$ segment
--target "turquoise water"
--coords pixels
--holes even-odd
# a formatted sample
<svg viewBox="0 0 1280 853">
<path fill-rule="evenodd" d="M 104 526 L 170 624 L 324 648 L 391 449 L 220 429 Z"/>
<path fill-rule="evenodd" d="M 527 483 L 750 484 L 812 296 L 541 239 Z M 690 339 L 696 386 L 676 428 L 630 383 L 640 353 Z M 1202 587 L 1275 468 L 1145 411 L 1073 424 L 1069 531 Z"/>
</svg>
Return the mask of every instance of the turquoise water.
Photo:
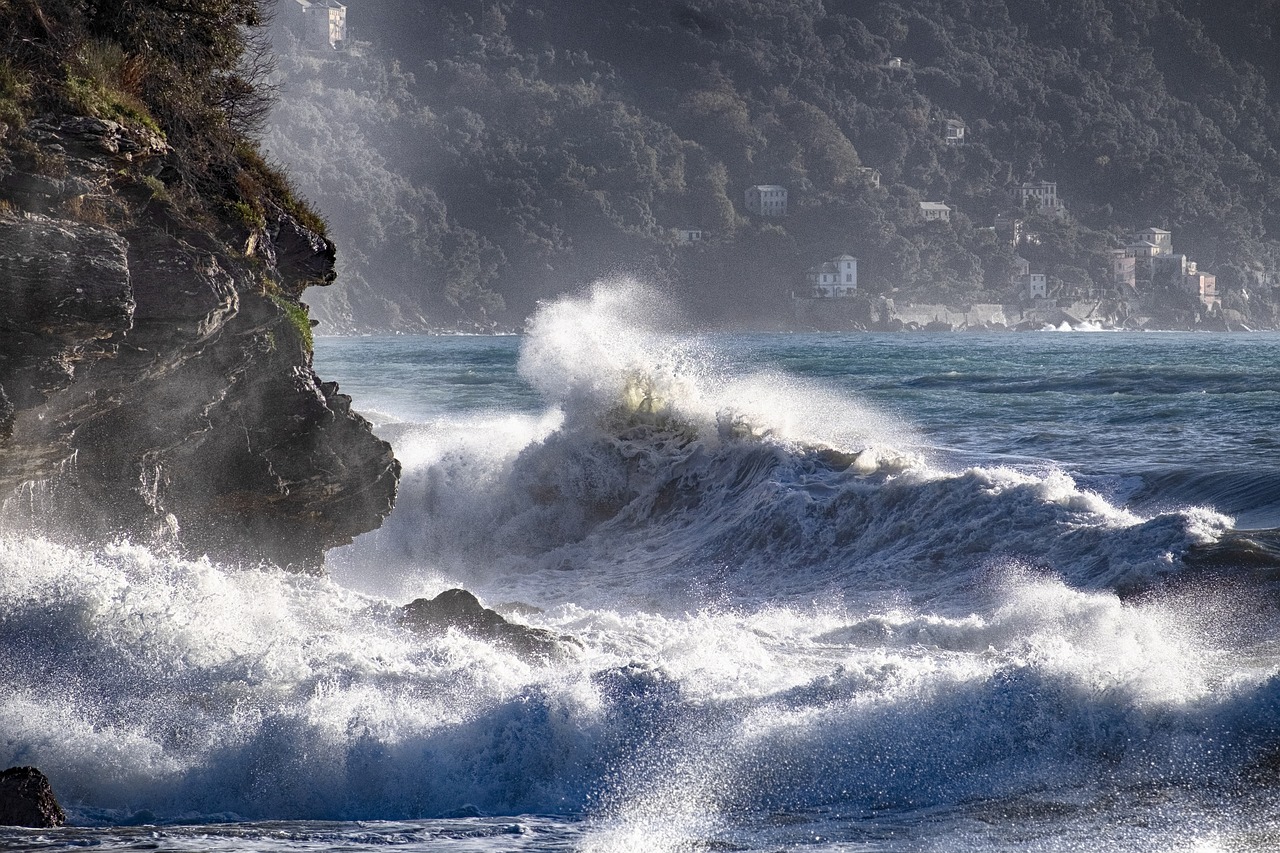
<svg viewBox="0 0 1280 853">
<path fill-rule="evenodd" d="M 1092 477 L 1092 485 L 1119 494 L 1142 483 L 1141 493 L 1128 495 L 1142 506 L 1208 500 L 1247 529 L 1280 526 L 1280 468 L 1275 461 L 1280 445 L 1280 359 L 1275 355 L 1280 336 L 1271 332 L 1228 335 L 1193 333 L 1043 333 L 1015 334 L 933 334 L 723 335 L 706 338 L 725 372 L 769 368 L 812 379 L 866 401 L 912 424 L 926 443 L 950 459 L 1058 466 Z M 458 337 L 424 339 L 412 337 L 320 339 L 317 360 L 323 373 L 336 379 L 375 420 L 395 411 L 400 418 L 425 420 L 476 411 L 540 412 L 544 401 L 516 371 L 521 338 Z"/>
<path fill-rule="evenodd" d="M 315 362 L 395 446 L 405 468 L 397 509 L 383 529 L 331 554 L 325 579 L 172 558 L 126 542 L 90 551 L 26 537 L 0 541 L 0 761 L 37 764 L 49 774 L 76 826 L 51 832 L 0 830 L 1 849 L 642 851 L 1271 850 L 1280 842 L 1280 619 L 1275 542 L 1280 490 L 1275 454 L 1280 393 L 1274 334 L 697 335 L 665 321 L 644 292 L 601 288 L 544 307 L 524 337 L 319 339 Z M 396 618 L 403 602 L 462 585 L 513 619 L 574 638 L 559 661 L 526 661 L 510 649 L 458 634 L 414 636 Z"/>
<path fill-rule="evenodd" d="M 1226 335 L 1178 333 L 871 334 L 848 335 L 748 335 L 707 337 L 728 371 L 764 367 L 821 380 L 908 419 L 940 446 L 989 454 L 1014 454 L 1091 466 L 1129 467 L 1183 463 L 1194 454 L 1223 454 L 1246 465 L 1267 460 L 1280 446 L 1280 437 L 1272 427 L 1280 407 L 1280 336 L 1273 333 Z M 318 339 L 317 367 L 371 411 L 390 410 L 416 418 L 483 409 L 539 410 L 544 401 L 515 371 L 521 337 L 406 337 Z"/>
</svg>

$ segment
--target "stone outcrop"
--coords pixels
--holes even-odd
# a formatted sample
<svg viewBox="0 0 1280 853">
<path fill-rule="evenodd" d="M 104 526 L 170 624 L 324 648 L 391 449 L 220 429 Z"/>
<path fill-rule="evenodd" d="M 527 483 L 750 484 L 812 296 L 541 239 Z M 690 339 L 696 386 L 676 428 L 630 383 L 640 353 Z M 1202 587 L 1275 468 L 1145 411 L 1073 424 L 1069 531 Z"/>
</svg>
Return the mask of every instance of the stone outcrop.
<svg viewBox="0 0 1280 853">
<path fill-rule="evenodd" d="M 413 630 L 429 634 L 442 633 L 452 628 L 475 638 L 494 642 L 506 646 L 522 656 L 537 659 L 553 658 L 564 654 L 570 641 L 545 630 L 510 622 L 494 610 L 483 607 L 474 595 L 462 589 L 450 589 L 432 599 L 420 598 L 406 605 L 402 611 L 403 622 Z"/>
<path fill-rule="evenodd" d="M 296 300 L 306 286 L 333 281 L 334 245 L 280 208 L 270 208 L 264 225 L 191 216 L 168 198 L 166 180 L 177 180 L 181 167 L 163 139 L 145 130 L 86 116 L 34 120 L 0 153 L 0 498 L 32 483 L 47 483 L 34 525 L 94 539 L 117 535 L 225 559 L 264 560 L 295 569 L 315 569 L 325 550 L 378 526 L 392 505 L 400 468 L 388 444 L 376 438 L 335 384 L 321 381 L 311 367 L 305 309 Z"/>
<path fill-rule="evenodd" d="M 13 767 L 0 772 L 0 826 L 15 826 L 37 828 L 47 828 L 61 826 L 65 823 L 66 817 L 55 796 L 47 777 L 34 767 Z"/>
</svg>

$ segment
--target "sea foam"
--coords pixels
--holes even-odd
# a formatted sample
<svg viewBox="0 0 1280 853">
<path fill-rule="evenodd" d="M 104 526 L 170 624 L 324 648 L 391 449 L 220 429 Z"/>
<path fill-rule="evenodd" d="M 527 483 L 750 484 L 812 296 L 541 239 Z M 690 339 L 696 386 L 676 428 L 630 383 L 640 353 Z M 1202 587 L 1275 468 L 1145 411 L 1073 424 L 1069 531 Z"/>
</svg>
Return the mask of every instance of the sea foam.
<svg viewBox="0 0 1280 853">
<path fill-rule="evenodd" d="M 924 447 L 908 423 L 841 390 L 775 370 L 730 369 L 713 337 L 690 334 L 644 289 L 604 286 L 545 307 L 532 324 L 520 369 L 545 397 L 541 413 L 475 411 L 418 422 L 389 415 L 382 427 L 407 464 L 399 507 L 384 529 L 335 554 L 330 579 L 286 575 L 269 567 L 220 565 L 126 543 L 78 548 L 19 533 L 0 541 L 0 762 L 41 766 L 79 823 L 268 819 L 422 819 L 456 814 L 555 815 L 584 820 L 581 850 L 696 849 L 731 836 L 734 823 L 839 816 L 845 823 L 914 810 L 956 814 L 1052 801 L 1090 810 L 1130 791 L 1233 790 L 1264 766 L 1280 716 L 1274 620 L 1249 622 L 1233 594 L 1158 585 L 1184 571 L 1183 554 L 1230 529 L 1229 518 L 1186 506 L 1145 515 L 1106 499 L 1057 466 L 971 465 Z M 513 618 L 575 639 L 557 665 L 528 662 L 501 645 L 452 631 L 424 637 L 403 627 L 398 610 L 408 599 L 463 584 Z"/>
</svg>

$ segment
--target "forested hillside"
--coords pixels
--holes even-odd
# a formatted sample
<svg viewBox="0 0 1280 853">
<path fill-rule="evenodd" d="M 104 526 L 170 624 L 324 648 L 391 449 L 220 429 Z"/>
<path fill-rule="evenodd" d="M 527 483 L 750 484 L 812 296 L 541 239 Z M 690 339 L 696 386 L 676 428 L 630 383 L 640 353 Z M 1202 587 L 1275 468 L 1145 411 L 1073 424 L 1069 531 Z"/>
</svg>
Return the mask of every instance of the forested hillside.
<svg viewBox="0 0 1280 853">
<path fill-rule="evenodd" d="M 1062 281 L 1105 288 L 1109 274 L 1105 252 L 1145 225 L 1171 229 L 1177 248 L 1217 275 L 1224 305 L 1259 323 L 1275 324 L 1270 271 L 1280 268 L 1280 118 L 1279 3 L 1196 0 L 645 0 L 494 2 L 490 0 L 351 0 L 346 50 L 306 51 L 281 27 L 281 97 L 265 145 L 327 216 L 339 246 L 342 280 L 325 307 L 336 328 L 418 328 L 476 322 L 518 324 L 536 302 L 606 274 L 631 273 L 668 288 L 705 320 L 780 323 L 806 268 L 845 251 L 860 258 L 862 291 L 953 302 L 1009 299 L 1014 248 L 990 229 L 995 215 L 1016 208 L 1014 189 L 1023 181 L 1053 181 L 1071 216 L 1028 220 L 1040 241 L 1017 252 Z M 748 214 L 742 193 L 753 184 L 779 184 L 789 189 L 789 214 L 775 219 Z M 941 200 L 955 210 L 950 222 L 924 222 L 918 203 Z M 948 118 L 966 124 L 965 145 L 943 140 Z M 680 228 L 703 229 L 703 242 L 680 244 Z"/>
</svg>

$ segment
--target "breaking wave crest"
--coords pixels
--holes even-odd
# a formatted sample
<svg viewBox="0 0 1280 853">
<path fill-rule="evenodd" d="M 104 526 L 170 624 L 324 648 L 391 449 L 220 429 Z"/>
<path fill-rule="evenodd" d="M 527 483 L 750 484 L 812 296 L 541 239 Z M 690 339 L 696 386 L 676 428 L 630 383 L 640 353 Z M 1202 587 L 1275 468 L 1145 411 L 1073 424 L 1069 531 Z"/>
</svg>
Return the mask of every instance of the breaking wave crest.
<svg viewBox="0 0 1280 853">
<path fill-rule="evenodd" d="M 667 331 L 674 323 L 643 288 L 600 286 L 586 296 L 549 305 L 532 322 L 519 370 L 548 399 L 549 414 L 529 421 L 524 443 L 441 448 L 437 431 L 423 434 L 437 452 L 411 451 L 397 513 L 377 541 L 382 555 L 413 565 L 430 564 L 480 585 L 501 577 L 503 587 L 537 601 L 548 571 L 562 578 L 550 587 L 556 597 L 571 585 L 575 595 L 681 608 L 711 601 L 759 601 L 906 590 L 915 599 L 952 598 L 982 573 L 1009 562 L 1036 565 L 1084 589 L 1136 589 L 1179 569 L 1186 549 L 1213 541 L 1230 527 L 1230 519 L 1207 509 L 1180 508 L 1140 517 L 1081 486 L 1064 470 L 954 465 L 944 451 L 926 449 L 908 424 L 831 388 L 774 371 L 731 372 L 708 339 Z"/>
</svg>

